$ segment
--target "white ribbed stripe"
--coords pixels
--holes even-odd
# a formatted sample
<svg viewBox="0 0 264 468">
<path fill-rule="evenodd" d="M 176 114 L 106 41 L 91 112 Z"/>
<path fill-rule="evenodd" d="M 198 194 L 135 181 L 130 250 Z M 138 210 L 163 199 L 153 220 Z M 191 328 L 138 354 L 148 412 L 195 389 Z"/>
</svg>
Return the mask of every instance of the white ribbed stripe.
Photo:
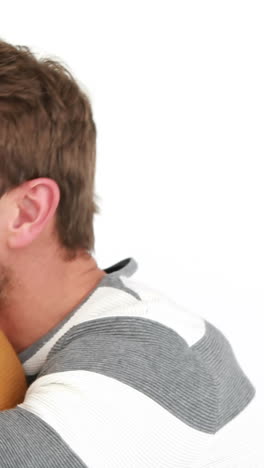
<svg viewBox="0 0 264 468">
<path fill-rule="evenodd" d="M 58 340 L 72 327 L 87 321 L 99 318 L 114 316 L 135 316 L 148 318 L 159 322 L 175 330 L 190 346 L 197 342 L 205 334 L 205 324 L 203 318 L 191 312 L 180 307 L 171 299 L 144 286 L 139 283 L 123 277 L 121 278 L 127 286 L 142 294 L 144 300 L 140 301 L 130 294 L 117 288 L 103 287 L 98 288 L 93 294 L 59 330 L 36 353 L 23 364 L 26 374 L 34 374 L 38 372 L 45 361 L 50 350 Z"/>
<path fill-rule="evenodd" d="M 150 319 L 155 320 L 171 328 L 175 331 L 191 346 L 200 340 L 205 335 L 205 325 L 204 318 L 180 305 L 176 303 L 174 299 L 170 296 L 165 294 L 161 290 L 155 289 L 144 283 L 136 281 L 130 278 L 123 277 L 122 280 L 125 286 L 126 286 L 139 294 L 144 303 L 148 304 L 148 311 L 146 315 Z"/>
<path fill-rule="evenodd" d="M 38 378 L 29 388 L 24 402 L 18 406 L 33 413 L 41 418 L 54 429 L 87 466 L 99 468 L 173 468 L 177 467 L 189 468 L 194 461 L 200 457 L 206 446 L 211 442 L 213 435 L 206 434 L 192 428 L 182 422 L 150 398 L 129 386 L 115 379 L 96 373 L 78 370 L 52 374 Z"/>
</svg>

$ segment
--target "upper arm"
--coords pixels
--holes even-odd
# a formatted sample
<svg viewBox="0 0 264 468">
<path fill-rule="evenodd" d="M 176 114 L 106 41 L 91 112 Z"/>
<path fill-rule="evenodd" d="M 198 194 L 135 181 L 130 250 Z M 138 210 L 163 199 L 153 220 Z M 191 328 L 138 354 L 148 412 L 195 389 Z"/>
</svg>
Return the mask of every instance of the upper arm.
<svg viewBox="0 0 264 468">
<path fill-rule="evenodd" d="M 60 372 L 43 376 L 36 380 L 30 387 L 24 403 L 19 406 L 26 415 L 28 434 L 34 437 L 37 448 L 36 461 L 43 460 L 43 464 L 32 465 L 36 467 L 49 466 L 44 464 L 46 460 L 52 461 L 53 453 L 59 460 L 61 451 L 70 458 L 73 467 L 86 466 L 97 468 L 133 467 L 137 468 L 150 467 L 187 467 L 189 462 L 200 456 L 207 444 L 209 435 L 188 426 L 177 418 L 151 398 L 119 380 L 99 373 L 82 370 Z M 44 446 L 41 440 L 45 440 Z M 60 466 L 68 466 L 67 463 Z"/>
</svg>

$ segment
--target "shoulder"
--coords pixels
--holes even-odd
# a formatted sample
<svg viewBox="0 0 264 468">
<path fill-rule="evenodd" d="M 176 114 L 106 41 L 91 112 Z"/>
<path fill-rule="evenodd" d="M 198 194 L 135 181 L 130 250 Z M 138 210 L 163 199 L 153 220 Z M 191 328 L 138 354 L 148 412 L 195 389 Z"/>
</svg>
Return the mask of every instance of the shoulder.
<svg viewBox="0 0 264 468">
<path fill-rule="evenodd" d="M 50 352 L 48 358 L 39 375 L 41 377 L 61 374 L 62 379 L 72 378 L 81 370 L 84 380 L 77 380 L 79 390 L 91 373 L 96 373 L 124 384 L 150 398 L 174 416 L 197 430 L 213 434 L 241 412 L 254 397 L 255 389 L 239 364 L 231 345 L 222 332 L 203 318 L 179 306 L 170 298 L 137 282 L 126 280 L 126 289 L 137 293 L 140 301 L 126 292 L 124 296 L 117 294 L 119 303 L 115 304 L 116 296 L 114 292 L 110 302 L 112 308 L 111 312 L 104 310 L 105 315 L 78 323 L 68 331 Z"/>
<path fill-rule="evenodd" d="M 108 306 L 100 309 L 100 296 L 94 296 L 93 307 L 84 314 L 60 338 L 52 348 L 34 383 L 29 387 L 25 401 L 20 407 L 33 413 L 51 427 L 78 453 L 82 453 L 83 458 L 96 466 L 107 462 L 111 466 L 121 465 L 142 466 L 142 460 L 148 460 L 152 466 L 181 466 L 182 460 L 200 459 L 211 443 L 213 452 L 222 446 L 217 437 L 223 433 L 220 429 L 226 430 L 226 440 L 235 436 L 236 429 L 243 419 L 244 427 L 240 445 L 249 438 L 249 430 L 245 421 L 255 395 L 255 389 L 239 365 L 231 345 L 221 331 L 202 318 L 180 307 L 171 299 L 151 291 L 135 289 L 136 285 L 129 281 L 126 292 L 107 291 Z M 236 452 L 237 439 L 233 447 Z M 130 294 L 131 289 L 136 295 Z"/>
</svg>

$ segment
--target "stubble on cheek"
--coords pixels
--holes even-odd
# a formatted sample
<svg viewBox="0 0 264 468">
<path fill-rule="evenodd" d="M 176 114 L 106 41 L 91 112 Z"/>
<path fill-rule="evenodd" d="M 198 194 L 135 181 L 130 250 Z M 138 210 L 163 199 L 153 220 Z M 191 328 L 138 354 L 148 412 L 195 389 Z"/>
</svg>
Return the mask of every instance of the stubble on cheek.
<svg viewBox="0 0 264 468">
<path fill-rule="evenodd" d="M 13 278 L 12 269 L 8 267 L 4 266 L 0 266 L 0 313 L 3 312 L 4 308 L 8 306 L 10 302 L 12 290 L 13 290 Z"/>
</svg>

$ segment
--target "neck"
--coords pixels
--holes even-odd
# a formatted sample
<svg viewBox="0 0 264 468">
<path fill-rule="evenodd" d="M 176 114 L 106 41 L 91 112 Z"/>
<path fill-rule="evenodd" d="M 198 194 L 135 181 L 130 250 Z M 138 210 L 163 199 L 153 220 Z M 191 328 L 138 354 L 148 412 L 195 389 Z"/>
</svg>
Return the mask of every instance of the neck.
<svg viewBox="0 0 264 468">
<path fill-rule="evenodd" d="M 42 265 L 35 261 L 28 270 L 23 275 L 21 271 L 19 275 L 16 269 L 16 281 L 13 281 L 12 290 L 2 307 L 0 303 L 0 327 L 7 337 L 17 353 L 21 352 L 43 336 L 67 316 L 74 308 L 78 306 L 89 293 L 91 293 L 106 273 L 98 267 L 94 259 L 88 255 L 68 263 L 60 263 L 54 264 L 54 258 L 49 265 L 48 259 L 42 260 Z"/>
</svg>

